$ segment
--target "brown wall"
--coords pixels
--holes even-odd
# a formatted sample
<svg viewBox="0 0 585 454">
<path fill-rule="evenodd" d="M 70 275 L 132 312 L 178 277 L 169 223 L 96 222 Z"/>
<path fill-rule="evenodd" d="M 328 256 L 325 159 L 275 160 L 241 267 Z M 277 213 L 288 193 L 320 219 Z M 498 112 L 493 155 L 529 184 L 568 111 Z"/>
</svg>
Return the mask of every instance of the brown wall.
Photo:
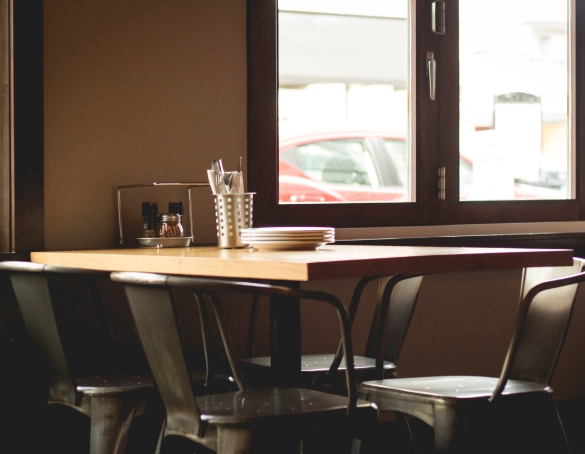
<svg viewBox="0 0 585 454">
<path fill-rule="evenodd" d="M 206 181 L 205 171 L 214 157 L 222 157 L 226 165 L 236 166 L 238 156 L 246 156 L 246 83 L 245 2 L 241 0 L 204 1 L 184 0 L 126 0 L 61 0 L 44 2 L 45 86 L 45 174 L 46 246 L 47 250 L 113 247 L 115 240 L 115 188 L 119 185 L 159 181 Z M 197 235 L 200 242 L 213 242 L 213 226 L 211 222 L 201 222 L 209 227 Z M 211 221 L 211 198 L 207 190 L 201 190 L 200 198 Z M 140 205 L 130 207 L 139 217 Z"/>
<path fill-rule="evenodd" d="M 234 167 L 239 156 L 246 156 L 246 91 L 245 0 L 124 0 L 61 0 L 45 2 L 45 181 L 46 249 L 51 250 L 82 248 L 109 248 L 115 245 L 115 189 L 118 185 L 158 181 L 203 181 L 211 159 L 222 157 L 227 166 Z M 418 307 L 399 362 L 401 376 L 444 374 L 497 374 L 503 360 L 516 309 L 520 275 L 518 271 L 443 274 L 425 278 Z M 582 352 L 585 341 L 585 301 L 581 298 L 554 384 L 559 398 L 585 395 L 585 370 Z M 313 307 L 303 321 L 314 335 L 305 337 L 308 351 L 334 350 L 338 334 L 322 329 L 323 319 Z M 214 242 L 213 210 L 207 189 L 197 196 L 196 238 L 201 244 Z M 162 205 L 174 195 L 146 192 L 133 194 L 124 199 L 127 232 L 133 233 L 139 221 L 140 200 L 156 200 Z M 347 301 L 354 280 L 318 283 L 312 286 L 336 292 Z M 359 320 L 355 335 L 356 351 L 362 351 L 367 334 L 369 305 Z M 248 308 L 236 308 L 230 313 L 238 327 Z"/>
</svg>

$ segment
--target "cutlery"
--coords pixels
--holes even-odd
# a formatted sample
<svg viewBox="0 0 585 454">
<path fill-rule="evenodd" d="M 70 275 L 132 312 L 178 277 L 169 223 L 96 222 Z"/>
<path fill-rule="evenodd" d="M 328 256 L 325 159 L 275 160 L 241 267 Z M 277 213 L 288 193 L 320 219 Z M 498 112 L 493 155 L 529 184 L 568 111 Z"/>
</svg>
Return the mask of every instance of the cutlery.
<svg viewBox="0 0 585 454">
<path fill-rule="evenodd" d="M 217 182 L 215 170 L 211 169 L 207 169 L 207 174 L 210 186 L 212 190 L 213 194 L 217 194 L 217 187 L 216 180 Z"/>
<path fill-rule="evenodd" d="M 232 185 L 233 174 L 234 176 L 233 172 L 228 172 L 230 173 L 225 173 L 223 174 L 225 189 L 226 189 L 226 193 L 230 194 L 233 193 L 231 183 Z"/>
</svg>

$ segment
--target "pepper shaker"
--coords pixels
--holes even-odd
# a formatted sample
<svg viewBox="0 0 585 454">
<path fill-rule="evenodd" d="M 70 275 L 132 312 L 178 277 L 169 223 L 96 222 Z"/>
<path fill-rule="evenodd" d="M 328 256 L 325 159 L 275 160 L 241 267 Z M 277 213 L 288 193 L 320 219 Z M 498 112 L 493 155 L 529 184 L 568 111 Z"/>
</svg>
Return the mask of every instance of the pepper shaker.
<svg viewBox="0 0 585 454">
<path fill-rule="evenodd" d="M 142 238 L 150 238 L 154 237 L 157 229 L 156 222 L 158 211 L 157 202 L 142 202 L 143 229 Z"/>
<path fill-rule="evenodd" d="M 169 213 L 174 213 L 183 216 L 184 213 L 183 204 L 182 202 L 169 202 Z"/>
</svg>

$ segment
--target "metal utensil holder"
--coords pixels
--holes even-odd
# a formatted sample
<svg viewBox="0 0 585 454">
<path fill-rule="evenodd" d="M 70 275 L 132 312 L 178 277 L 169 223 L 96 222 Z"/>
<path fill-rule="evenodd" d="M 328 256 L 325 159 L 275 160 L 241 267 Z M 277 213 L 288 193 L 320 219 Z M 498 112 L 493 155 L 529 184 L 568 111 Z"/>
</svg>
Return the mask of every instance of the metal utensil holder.
<svg viewBox="0 0 585 454">
<path fill-rule="evenodd" d="M 215 200 L 216 218 L 216 225 L 218 241 L 219 248 L 242 248 L 248 245 L 241 242 L 241 228 L 252 228 L 253 208 L 253 193 L 244 193 L 240 194 L 218 194 L 214 195 Z"/>
<path fill-rule="evenodd" d="M 190 226 L 190 234 L 193 238 L 193 231 L 192 200 L 191 189 L 199 187 L 208 187 L 210 186 L 208 182 L 185 182 L 181 183 L 167 182 L 155 182 L 151 183 L 136 184 L 119 186 L 117 188 L 117 217 L 119 233 L 119 245 L 123 247 L 124 243 L 122 221 L 122 200 L 121 193 L 123 189 L 139 188 L 146 187 L 151 187 L 155 186 L 158 187 L 162 186 L 166 187 L 171 186 L 180 186 L 187 187 L 188 191 L 188 206 Z"/>
</svg>

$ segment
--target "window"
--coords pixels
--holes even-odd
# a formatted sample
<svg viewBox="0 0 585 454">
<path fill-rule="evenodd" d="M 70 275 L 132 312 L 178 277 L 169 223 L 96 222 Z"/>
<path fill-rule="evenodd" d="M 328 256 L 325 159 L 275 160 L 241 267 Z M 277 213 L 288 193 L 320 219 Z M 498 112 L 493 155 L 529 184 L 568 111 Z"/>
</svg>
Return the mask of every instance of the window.
<svg viewBox="0 0 585 454">
<path fill-rule="evenodd" d="M 341 227 L 555 221 L 579 220 L 585 204 L 578 177 L 585 174 L 579 154 L 578 93 L 577 29 L 583 20 L 575 0 L 536 1 L 498 0 L 488 8 L 472 0 L 445 1 L 445 35 L 433 32 L 431 8 L 443 2 L 396 1 L 248 0 L 249 185 L 256 193 L 256 225 L 313 223 Z M 435 86 L 431 84 L 434 64 L 436 69 Z M 444 199 L 439 189 L 444 174 Z"/>
<path fill-rule="evenodd" d="M 403 181 L 407 181 L 407 169 L 404 164 L 406 151 L 405 146 L 399 147 L 399 141 L 387 140 L 388 146 L 383 138 L 373 136 L 365 138 L 361 137 L 340 139 L 329 139 L 322 137 L 309 137 L 281 142 L 279 160 L 279 203 L 320 202 L 389 202 L 406 201 L 407 191 Z"/>
</svg>

